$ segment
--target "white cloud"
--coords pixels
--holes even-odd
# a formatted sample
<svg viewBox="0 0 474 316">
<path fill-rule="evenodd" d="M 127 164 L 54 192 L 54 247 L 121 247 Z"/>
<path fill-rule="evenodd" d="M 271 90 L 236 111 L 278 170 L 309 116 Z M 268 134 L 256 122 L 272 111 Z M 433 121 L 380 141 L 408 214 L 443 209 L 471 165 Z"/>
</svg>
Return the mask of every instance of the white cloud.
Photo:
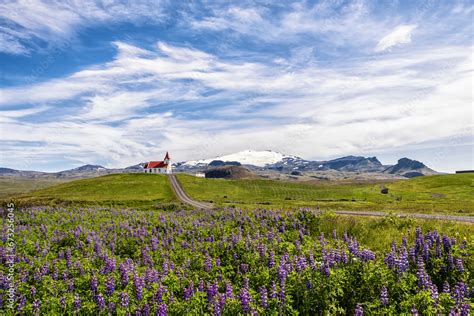
<svg viewBox="0 0 474 316">
<path fill-rule="evenodd" d="M 0 2 L 0 18 L 5 22 L 0 29 L 0 52 L 15 54 L 24 54 L 28 52 L 30 43 L 35 40 L 40 40 L 49 44 L 67 40 L 81 27 L 89 27 L 98 23 L 122 21 L 135 22 L 142 22 L 147 20 L 158 21 L 163 20 L 162 6 L 161 1 L 150 2 L 146 0 L 141 0 L 126 2 L 120 1 L 84 0 L 80 1 L 68 0 L 13 0 Z"/>
<path fill-rule="evenodd" d="M 469 89 L 472 73 L 470 47 L 443 47 L 433 51 L 413 50 L 408 53 L 356 60 L 349 63 L 323 67 L 310 63 L 291 68 L 286 67 L 292 57 L 278 64 L 251 62 L 235 60 L 229 61 L 199 50 L 159 43 L 153 51 L 117 42 L 118 56 L 111 62 L 86 69 L 65 77 L 30 86 L 0 89 L 0 104 L 10 107 L 14 103 L 36 102 L 52 107 L 60 106 L 64 100 L 73 105 L 67 115 L 42 122 L 25 122 L 20 117 L 36 112 L 35 107 L 6 115 L 9 119 L 1 123 L 1 142 L 10 144 L 1 149 L 26 158 L 32 151 L 39 157 L 49 157 L 51 150 L 82 162 L 108 161 L 108 166 L 124 166 L 149 159 L 165 150 L 173 151 L 175 159 L 197 159 L 249 148 L 262 149 L 270 148 L 310 158 L 320 158 L 343 154 L 378 150 L 457 135 L 470 122 L 472 97 Z M 209 115 L 193 118 L 193 109 L 173 105 L 173 114 L 163 110 L 162 106 L 176 101 L 216 102 Z M 210 88 L 219 91 L 210 96 L 204 96 Z"/>
<path fill-rule="evenodd" d="M 413 31 L 417 28 L 417 24 L 406 24 L 397 26 L 394 30 L 382 38 L 378 43 L 375 49 L 376 52 L 381 52 L 386 50 L 394 46 L 411 43 L 411 36 Z"/>
</svg>

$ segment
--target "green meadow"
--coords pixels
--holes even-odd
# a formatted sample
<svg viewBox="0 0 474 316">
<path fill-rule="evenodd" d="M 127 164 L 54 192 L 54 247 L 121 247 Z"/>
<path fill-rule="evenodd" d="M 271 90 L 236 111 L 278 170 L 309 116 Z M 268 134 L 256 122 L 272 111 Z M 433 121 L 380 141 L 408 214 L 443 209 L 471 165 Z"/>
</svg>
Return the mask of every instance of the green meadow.
<svg viewBox="0 0 474 316">
<path fill-rule="evenodd" d="M 380 183 L 357 183 L 343 184 L 335 182 L 327 183 L 313 183 L 289 182 L 266 180 L 241 180 L 211 179 L 197 178 L 189 175 L 179 174 L 178 178 L 186 192 L 192 197 L 198 200 L 211 201 L 218 205 L 230 206 L 249 207 L 283 208 L 308 206 L 331 210 L 350 210 L 393 211 L 435 213 L 466 215 L 474 215 L 474 174 L 460 174 L 427 176 L 385 183 L 385 187 L 389 189 L 389 194 L 380 194 Z"/>
</svg>

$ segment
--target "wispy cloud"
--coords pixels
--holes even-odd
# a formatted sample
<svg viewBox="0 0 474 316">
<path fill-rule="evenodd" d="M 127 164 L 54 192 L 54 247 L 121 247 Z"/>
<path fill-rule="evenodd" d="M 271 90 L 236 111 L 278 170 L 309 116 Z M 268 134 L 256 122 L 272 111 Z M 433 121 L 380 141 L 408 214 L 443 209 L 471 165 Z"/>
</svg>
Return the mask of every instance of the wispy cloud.
<svg viewBox="0 0 474 316">
<path fill-rule="evenodd" d="M 15 54 L 25 54 L 29 52 L 34 41 L 48 44 L 52 42 L 62 41 L 74 36 L 79 29 L 106 22 L 142 22 L 146 20 L 159 21 L 164 18 L 161 1 L 150 2 L 145 0 L 131 1 L 132 2 L 89 0 L 80 1 L 34 0 L 14 0 L 0 3 L 0 17 L 3 21 L 0 31 L 0 52 Z M 38 49 L 37 45 L 33 47 Z"/>
<path fill-rule="evenodd" d="M 117 50 L 114 55 L 92 65 L 86 65 L 65 74 L 42 78 L 30 83 L 0 87 L 0 144 L 2 153 L 0 165 L 13 165 L 8 157 L 16 156 L 15 163 L 30 161 L 32 156 L 41 161 L 52 161 L 59 158 L 72 164 L 101 162 L 110 166 L 123 166 L 151 159 L 169 149 L 176 159 L 196 159 L 249 148 L 277 150 L 310 158 L 324 158 L 337 155 L 373 152 L 456 137 L 472 125 L 472 47 L 467 40 L 470 30 L 458 27 L 467 23 L 469 4 L 448 5 L 455 17 L 440 15 L 447 8 L 427 7 L 417 8 L 417 15 L 395 14 L 397 7 L 374 8 L 375 4 L 363 1 L 336 2 L 323 1 L 313 5 L 305 2 L 271 6 L 242 4 L 241 6 L 207 3 L 198 10 L 179 11 L 180 22 L 170 27 L 170 36 L 165 39 L 166 28 L 140 44 L 133 36 L 106 43 Z M 31 1 L 31 7 L 20 1 L 0 5 L 0 13 L 10 24 L 0 30 L 14 54 L 33 54 L 31 48 L 35 41 L 59 40 L 71 36 L 87 24 L 167 20 L 160 6 L 148 10 L 145 2 L 103 4 L 96 1 L 77 2 Z M 25 16 L 16 16 L 12 8 L 25 10 Z M 176 36 L 189 33 L 185 40 Z"/>
<path fill-rule="evenodd" d="M 410 25 L 401 25 L 397 26 L 394 30 L 382 38 L 378 43 L 375 49 L 376 52 L 381 52 L 386 50 L 392 47 L 402 44 L 407 44 L 411 42 L 412 32 L 416 29 L 417 25 L 412 24 Z"/>
</svg>

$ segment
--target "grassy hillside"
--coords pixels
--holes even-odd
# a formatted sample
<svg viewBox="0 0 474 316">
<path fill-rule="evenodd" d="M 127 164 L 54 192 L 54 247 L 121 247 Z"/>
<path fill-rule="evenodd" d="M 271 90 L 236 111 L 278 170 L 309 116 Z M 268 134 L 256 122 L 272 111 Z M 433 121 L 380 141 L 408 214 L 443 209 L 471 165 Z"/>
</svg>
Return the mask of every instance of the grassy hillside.
<svg viewBox="0 0 474 316">
<path fill-rule="evenodd" d="M 373 210 L 438 213 L 452 213 L 466 215 L 474 215 L 474 191 L 473 187 L 474 175 L 468 174 L 427 176 L 387 183 L 385 186 L 389 189 L 389 194 L 380 194 L 380 184 L 341 184 L 335 183 L 313 184 L 264 180 L 239 180 L 205 179 L 182 174 L 177 177 L 189 195 L 200 200 L 212 201 L 218 204 L 255 207 L 264 205 L 273 208 L 309 206 L 319 206 L 326 209 L 357 210 Z"/>
<path fill-rule="evenodd" d="M 69 179 L 55 179 L 53 178 L 37 179 L 5 177 L 0 177 L 0 198 L 4 198 L 13 194 L 24 193 L 48 187 L 54 185 L 70 181 Z"/>
<path fill-rule="evenodd" d="M 19 196 L 19 201 L 28 204 L 28 203 L 39 204 L 43 203 L 47 204 L 54 203 L 95 204 L 133 206 L 145 206 L 173 201 L 174 197 L 171 187 L 169 185 L 167 177 L 163 175 L 145 174 L 114 174 L 105 176 L 74 181 L 50 187 Z"/>
</svg>

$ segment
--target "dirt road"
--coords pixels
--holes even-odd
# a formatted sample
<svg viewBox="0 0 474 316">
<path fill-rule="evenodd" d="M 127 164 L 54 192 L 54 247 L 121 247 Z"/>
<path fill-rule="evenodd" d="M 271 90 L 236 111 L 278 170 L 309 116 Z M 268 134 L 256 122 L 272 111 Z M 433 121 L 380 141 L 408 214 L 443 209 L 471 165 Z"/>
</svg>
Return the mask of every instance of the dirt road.
<svg viewBox="0 0 474 316">
<path fill-rule="evenodd" d="M 171 174 L 169 176 L 170 182 L 175 193 L 179 200 L 186 204 L 199 209 L 205 209 L 209 210 L 213 207 L 212 203 L 202 202 L 194 200 L 188 196 L 178 181 L 175 175 Z M 443 215 L 428 214 L 412 213 L 400 213 L 395 216 L 402 217 L 410 217 L 424 219 L 441 220 L 474 223 L 474 216 L 465 216 Z M 336 214 L 342 215 L 365 216 L 370 216 L 383 217 L 389 214 L 382 212 L 372 212 L 350 211 L 335 211 Z"/>
<path fill-rule="evenodd" d="M 200 202 L 192 199 L 187 195 L 174 174 L 169 174 L 169 178 L 172 188 L 176 195 L 178 199 L 184 203 L 196 208 L 201 209 L 212 209 L 212 203 Z"/>
</svg>

